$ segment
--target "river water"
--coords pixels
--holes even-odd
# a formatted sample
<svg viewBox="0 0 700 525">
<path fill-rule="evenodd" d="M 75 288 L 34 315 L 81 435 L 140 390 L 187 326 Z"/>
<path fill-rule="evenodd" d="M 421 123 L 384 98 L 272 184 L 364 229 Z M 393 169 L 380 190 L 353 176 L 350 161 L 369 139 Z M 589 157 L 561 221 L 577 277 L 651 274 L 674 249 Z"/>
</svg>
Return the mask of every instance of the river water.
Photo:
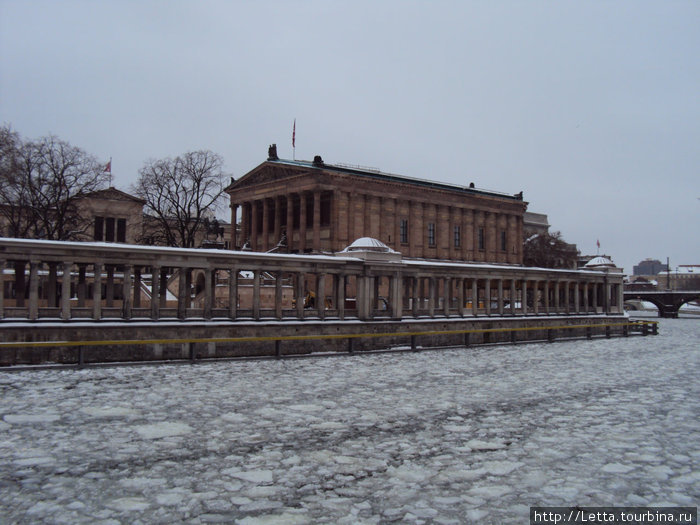
<svg viewBox="0 0 700 525">
<path fill-rule="evenodd" d="M 29 371 L 0 374 L 0 520 L 4 523 L 477 523 L 527 523 L 530 506 L 678 506 L 697 505 L 700 498 L 700 318 L 660 319 L 660 335 L 393 354 L 379 354 L 291 360 Z"/>
</svg>

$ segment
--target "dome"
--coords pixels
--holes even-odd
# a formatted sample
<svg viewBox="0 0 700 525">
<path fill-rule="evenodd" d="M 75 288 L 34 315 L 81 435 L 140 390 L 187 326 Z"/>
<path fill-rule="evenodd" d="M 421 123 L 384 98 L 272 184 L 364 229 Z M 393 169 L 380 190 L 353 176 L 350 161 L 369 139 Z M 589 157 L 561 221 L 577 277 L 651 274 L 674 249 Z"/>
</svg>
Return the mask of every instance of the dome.
<svg viewBox="0 0 700 525">
<path fill-rule="evenodd" d="M 584 265 L 584 268 L 616 268 L 616 265 L 612 261 L 612 260 L 606 257 L 601 256 L 597 256 L 592 259 Z"/>
<path fill-rule="evenodd" d="M 385 244 L 377 239 L 369 237 L 363 237 L 356 240 L 342 251 L 343 253 L 359 251 L 367 252 L 394 253 L 394 251 Z"/>
</svg>

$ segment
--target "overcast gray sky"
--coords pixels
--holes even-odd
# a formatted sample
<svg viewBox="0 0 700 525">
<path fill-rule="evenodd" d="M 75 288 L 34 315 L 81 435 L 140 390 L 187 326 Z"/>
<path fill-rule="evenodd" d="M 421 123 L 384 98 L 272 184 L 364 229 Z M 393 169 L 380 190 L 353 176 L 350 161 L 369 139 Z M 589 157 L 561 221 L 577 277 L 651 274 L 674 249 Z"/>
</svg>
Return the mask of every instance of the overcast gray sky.
<svg viewBox="0 0 700 525">
<path fill-rule="evenodd" d="M 107 161 L 112 156 L 116 187 L 128 191 L 144 161 L 207 148 L 224 156 L 227 170 L 238 178 L 266 159 L 268 143 L 277 143 L 282 158 L 292 158 L 291 132 L 296 117 L 296 159 L 322 155 L 325 161 L 372 166 L 387 172 L 514 193 L 523 190 L 531 211 L 548 214 L 552 226 L 584 253 L 596 253 L 596 244 L 629 272 L 643 258 L 671 259 L 671 264 L 700 264 L 700 1 L 359 1 L 54 1 L 0 0 L 0 119 L 28 139 L 53 134 Z"/>
</svg>

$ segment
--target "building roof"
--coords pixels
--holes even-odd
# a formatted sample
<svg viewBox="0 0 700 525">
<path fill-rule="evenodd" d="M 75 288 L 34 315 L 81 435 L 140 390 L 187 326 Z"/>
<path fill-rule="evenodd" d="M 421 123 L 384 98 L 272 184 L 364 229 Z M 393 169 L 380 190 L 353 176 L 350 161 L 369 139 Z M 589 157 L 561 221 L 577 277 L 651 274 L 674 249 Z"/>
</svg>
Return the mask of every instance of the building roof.
<svg viewBox="0 0 700 525">
<path fill-rule="evenodd" d="M 605 267 L 610 268 L 616 268 L 616 265 L 612 261 L 612 260 L 606 257 L 598 256 L 593 258 L 584 265 L 585 268 L 603 268 Z"/>
<path fill-rule="evenodd" d="M 517 201 L 523 201 L 523 193 L 511 194 L 477 188 L 472 182 L 468 187 L 459 185 L 428 180 L 387 173 L 373 168 L 340 164 L 326 164 L 318 155 L 314 161 L 294 160 L 275 158 L 270 158 L 249 173 L 254 172 L 266 165 L 276 165 L 327 171 L 357 176 L 375 180 L 415 185 L 435 189 L 478 195 L 482 195 Z M 238 182 L 247 177 L 245 176 L 237 181 L 233 181 L 224 191 L 234 189 Z"/>
<path fill-rule="evenodd" d="M 113 187 L 109 187 L 109 188 L 98 190 L 91 192 L 84 197 L 89 198 L 98 199 L 115 200 L 129 200 L 143 204 L 145 204 L 146 201 L 138 197 L 129 194 Z"/>
</svg>

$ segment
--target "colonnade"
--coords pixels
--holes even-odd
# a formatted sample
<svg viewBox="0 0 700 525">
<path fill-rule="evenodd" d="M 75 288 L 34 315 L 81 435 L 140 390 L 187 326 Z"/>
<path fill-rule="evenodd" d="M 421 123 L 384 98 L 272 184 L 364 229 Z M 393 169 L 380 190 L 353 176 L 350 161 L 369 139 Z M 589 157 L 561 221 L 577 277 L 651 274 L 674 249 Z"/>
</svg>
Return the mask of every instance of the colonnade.
<svg viewBox="0 0 700 525">
<path fill-rule="evenodd" d="M 264 252 L 272 250 L 285 232 L 287 245 L 284 250 L 291 253 L 303 253 L 341 250 L 360 237 L 374 237 L 410 257 L 422 258 L 493 262 L 516 264 L 522 261 L 522 213 L 490 209 L 484 206 L 473 208 L 448 204 L 420 202 L 414 198 L 404 198 L 337 190 L 330 191 L 302 191 L 231 203 L 231 223 L 236 224 L 240 208 L 240 239 L 234 227 L 232 231 L 231 246 L 240 247 L 247 243 L 251 251 Z"/>
<path fill-rule="evenodd" d="M 361 320 L 433 317 L 523 316 L 623 314 L 622 274 L 588 271 L 552 270 L 507 266 L 446 263 L 402 259 L 391 261 L 352 257 L 308 256 L 118 245 L 107 248 L 102 245 L 7 239 L 0 239 L 0 320 L 89 319 L 96 321 L 107 319 L 247 319 L 339 319 L 356 318 Z"/>
<path fill-rule="evenodd" d="M 231 204 L 232 224 L 236 224 L 238 208 L 241 207 L 241 219 L 240 240 L 237 236 L 236 227 L 232 228 L 232 247 L 241 246 L 248 242 L 251 250 L 265 252 L 273 248 L 286 232 L 287 250 L 294 253 L 317 252 L 321 251 L 321 227 L 330 225 L 330 207 L 332 200 L 330 192 L 313 191 L 293 193 Z M 322 197 L 328 203 L 322 215 Z"/>
</svg>

